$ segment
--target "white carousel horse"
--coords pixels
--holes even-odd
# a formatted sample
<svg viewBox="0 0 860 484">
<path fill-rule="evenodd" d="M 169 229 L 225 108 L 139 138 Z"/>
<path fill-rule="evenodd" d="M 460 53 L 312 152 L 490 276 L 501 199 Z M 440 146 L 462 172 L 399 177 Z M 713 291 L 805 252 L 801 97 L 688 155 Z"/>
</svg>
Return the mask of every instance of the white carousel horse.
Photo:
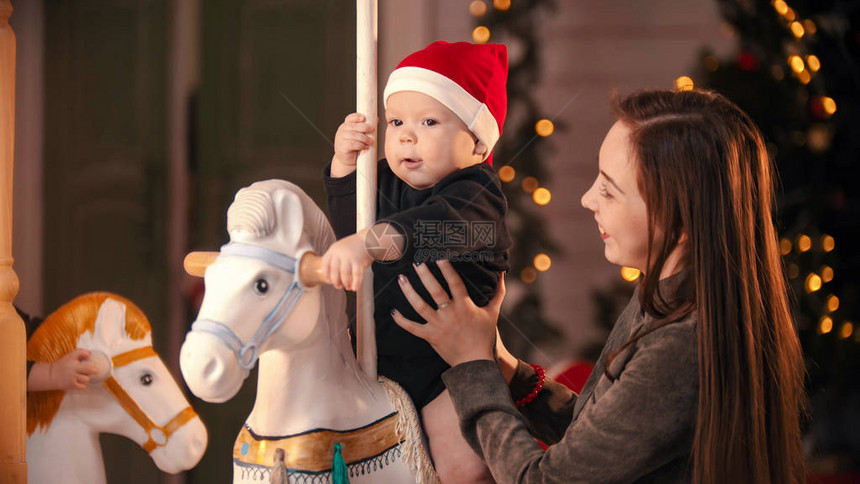
<svg viewBox="0 0 860 484">
<path fill-rule="evenodd" d="M 235 442 L 233 454 L 234 483 L 267 483 L 276 448 L 283 448 L 290 482 L 338 482 L 339 475 L 347 474 L 351 483 L 435 482 L 436 478 L 423 444 L 417 416 L 408 395 L 391 381 L 376 382 L 359 369 L 349 341 L 345 293 L 328 285 L 309 287 L 299 281 L 298 265 L 308 251 L 324 252 L 335 239 L 325 215 L 300 188 L 283 180 L 267 180 L 240 190 L 228 211 L 228 230 L 231 240 L 205 270 L 205 296 L 196 321 L 187 335 L 180 353 L 180 367 L 191 392 L 209 402 L 223 402 L 233 397 L 259 358 L 260 366 L 255 404 Z"/>
<path fill-rule="evenodd" d="M 106 481 L 102 454 L 98 434 L 111 433 L 127 437 L 142 446 L 161 470 L 168 473 L 175 473 L 192 468 L 200 461 L 207 444 L 207 431 L 163 362 L 153 350 L 149 322 L 137 306 L 122 297 L 107 293 L 90 293 L 76 298 L 63 306 L 45 320 L 28 342 L 28 359 L 40 362 L 55 361 L 77 347 L 91 351 L 91 360 L 101 370 L 84 390 L 29 392 L 27 404 L 27 454 L 29 483 L 67 483 L 98 484 Z"/>
</svg>

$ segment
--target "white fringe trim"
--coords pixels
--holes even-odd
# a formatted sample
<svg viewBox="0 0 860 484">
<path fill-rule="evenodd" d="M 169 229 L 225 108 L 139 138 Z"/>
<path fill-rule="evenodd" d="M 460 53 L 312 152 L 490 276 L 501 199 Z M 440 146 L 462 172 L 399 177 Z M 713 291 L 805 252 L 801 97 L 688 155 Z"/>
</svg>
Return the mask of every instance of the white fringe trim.
<svg viewBox="0 0 860 484">
<path fill-rule="evenodd" d="M 405 439 L 403 446 L 403 461 L 407 468 L 415 472 L 417 484 L 439 484 L 440 480 L 424 445 L 423 434 L 416 410 L 408 394 L 396 383 L 384 377 L 379 376 L 385 390 L 398 415 L 397 423 L 395 430 L 399 438 Z"/>
</svg>

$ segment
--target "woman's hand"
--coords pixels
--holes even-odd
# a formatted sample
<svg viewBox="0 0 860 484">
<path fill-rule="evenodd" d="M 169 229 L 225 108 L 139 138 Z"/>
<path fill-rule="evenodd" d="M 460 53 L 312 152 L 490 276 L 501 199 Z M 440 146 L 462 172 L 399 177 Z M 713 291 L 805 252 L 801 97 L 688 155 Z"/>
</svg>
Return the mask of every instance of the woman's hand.
<svg viewBox="0 0 860 484">
<path fill-rule="evenodd" d="M 443 275 L 451 292 L 451 299 L 430 271 L 426 264 L 416 265 L 416 272 L 439 309 L 435 310 L 422 299 L 403 275 L 399 277 L 400 286 L 407 299 L 415 310 L 428 323 L 422 324 L 411 321 L 395 310 L 391 313 L 396 323 L 408 332 L 427 341 L 442 358 L 451 366 L 474 360 L 494 360 L 494 347 L 496 339 L 496 325 L 505 293 L 504 277 L 500 276 L 498 292 L 485 307 L 477 307 L 470 298 L 462 280 L 447 260 L 441 260 L 436 263 Z"/>
</svg>

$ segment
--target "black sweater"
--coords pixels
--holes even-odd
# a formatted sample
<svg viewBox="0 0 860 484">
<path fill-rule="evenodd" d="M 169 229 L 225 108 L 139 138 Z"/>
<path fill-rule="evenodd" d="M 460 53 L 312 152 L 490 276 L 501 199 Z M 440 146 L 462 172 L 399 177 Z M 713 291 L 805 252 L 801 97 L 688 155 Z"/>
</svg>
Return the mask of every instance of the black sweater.
<svg viewBox="0 0 860 484">
<path fill-rule="evenodd" d="M 499 272 L 509 270 L 508 251 L 511 245 L 504 218 L 507 208 L 507 203 L 493 168 L 484 163 L 456 171 L 428 189 L 416 190 L 397 178 L 383 158 L 378 164 L 377 221 L 388 221 L 406 237 L 405 252 L 397 262 L 373 262 L 378 373 L 399 383 L 412 398 L 417 408 L 422 408 L 446 388 L 439 376 L 449 367 L 425 341 L 401 329 L 392 319 L 390 312 L 393 307 L 410 320 L 424 322 L 404 297 L 396 281 L 399 274 L 404 274 L 419 294 L 430 304 L 435 306 L 411 265 L 418 262 L 430 262 L 429 268 L 447 290 L 447 286 L 434 261 L 447 258 L 463 279 L 472 300 L 479 306 L 485 306 L 497 292 Z M 329 164 L 324 173 L 330 220 L 338 240 L 356 232 L 356 172 L 341 178 L 331 178 Z"/>
</svg>

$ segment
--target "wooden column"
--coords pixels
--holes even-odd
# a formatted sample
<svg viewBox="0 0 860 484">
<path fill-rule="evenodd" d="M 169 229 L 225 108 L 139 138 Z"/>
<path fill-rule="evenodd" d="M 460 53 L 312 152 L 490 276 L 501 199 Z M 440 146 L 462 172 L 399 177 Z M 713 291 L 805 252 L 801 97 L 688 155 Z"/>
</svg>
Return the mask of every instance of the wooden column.
<svg viewBox="0 0 860 484">
<path fill-rule="evenodd" d="M 27 480 L 25 429 L 26 421 L 26 383 L 25 379 L 26 335 L 24 325 L 11 304 L 18 292 L 18 278 L 13 269 L 12 246 L 12 207 L 15 99 L 15 36 L 8 22 L 13 12 L 10 0 L 0 0 L 0 367 L 3 373 L 0 379 L 0 446 L 0 481 L 6 483 L 24 484 Z"/>
</svg>

